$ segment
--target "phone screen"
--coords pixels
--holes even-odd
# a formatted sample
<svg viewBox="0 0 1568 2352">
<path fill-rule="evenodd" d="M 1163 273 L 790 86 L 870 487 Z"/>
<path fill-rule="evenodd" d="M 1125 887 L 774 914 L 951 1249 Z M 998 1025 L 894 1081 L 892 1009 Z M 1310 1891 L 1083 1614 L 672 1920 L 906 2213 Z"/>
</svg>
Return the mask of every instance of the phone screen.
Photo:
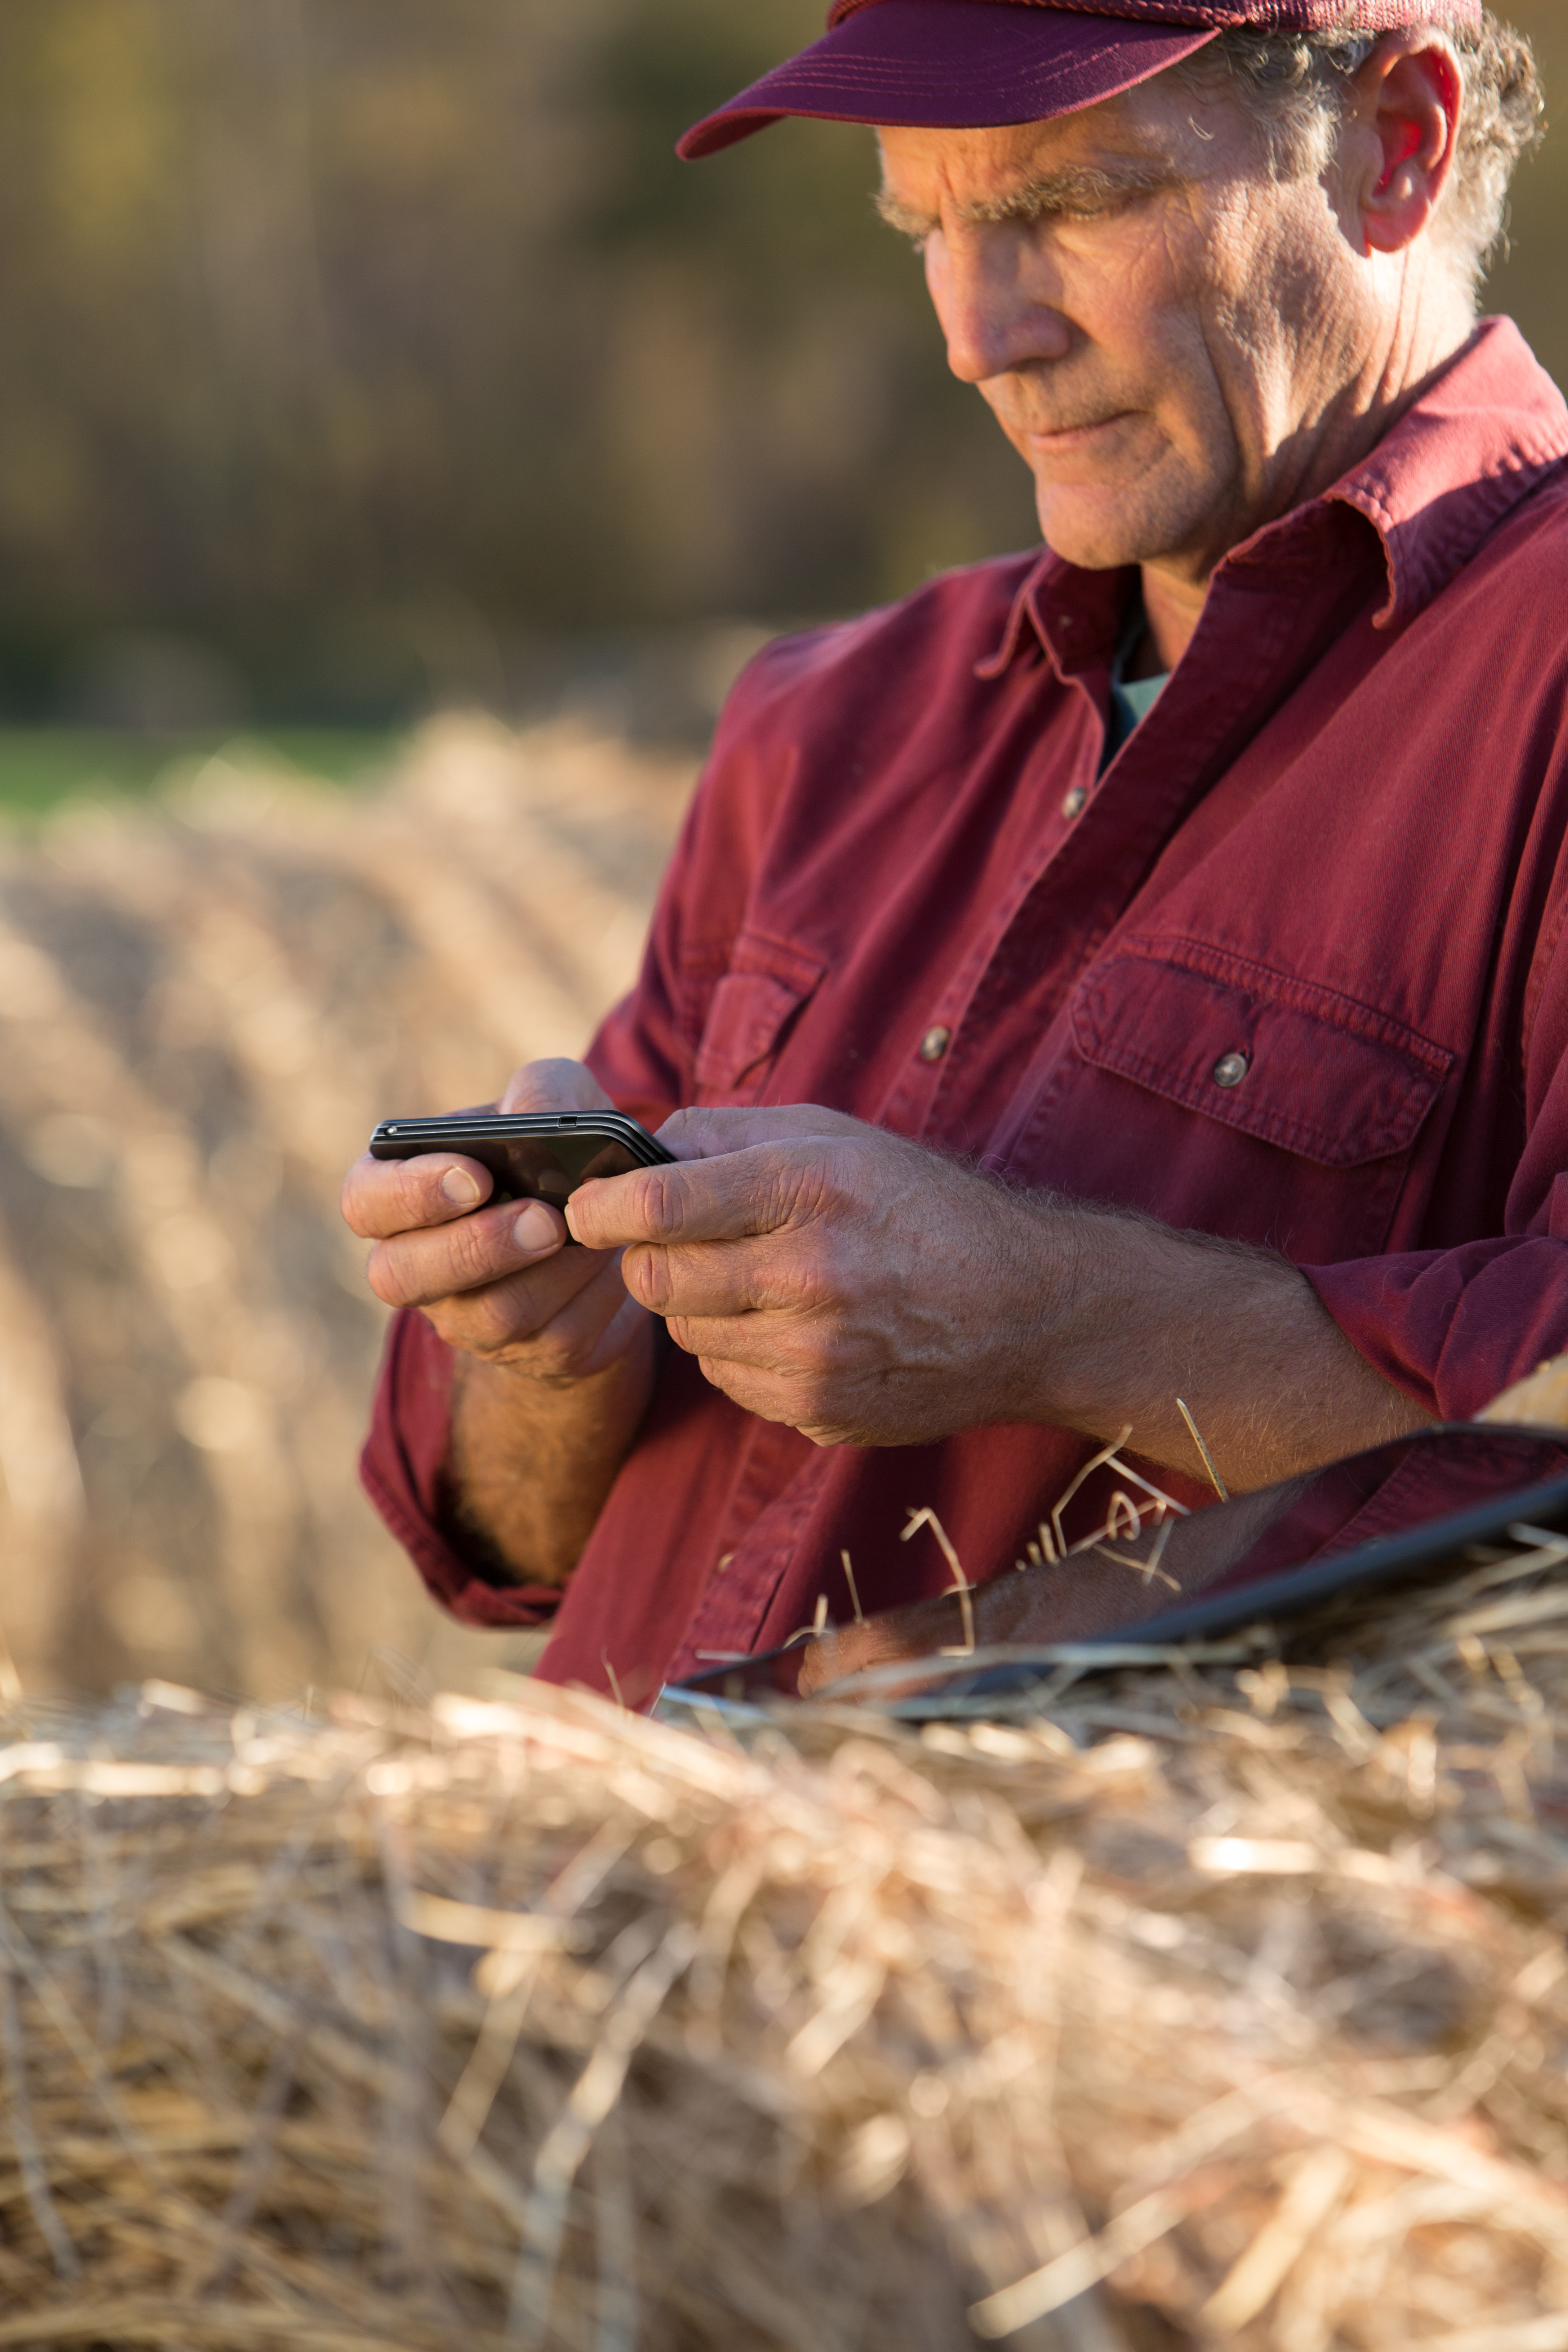
<svg viewBox="0 0 1568 2352">
<path fill-rule="evenodd" d="M 629 1173 L 640 1167 L 669 1161 L 670 1155 L 636 1122 L 618 1114 L 580 1114 L 567 1129 L 552 1115 L 456 1115 L 447 1118 L 386 1121 L 378 1127 L 369 1148 L 380 1159 L 406 1158 L 448 1150 L 478 1161 L 489 1170 L 495 1182 L 494 1200 L 537 1198 L 561 1209 L 582 1182 Z"/>
<path fill-rule="evenodd" d="M 588 1181 L 629 1173 L 640 1164 L 623 1141 L 593 1134 L 546 1138 L 495 1139 L 481 1138 L 477 1144 L 454 1139 L 448 1147 L 481 1161 L 496 1178 L 496 1197 L 537 1198 L 561 1208 L 579 1185 Z"/>
</svg>

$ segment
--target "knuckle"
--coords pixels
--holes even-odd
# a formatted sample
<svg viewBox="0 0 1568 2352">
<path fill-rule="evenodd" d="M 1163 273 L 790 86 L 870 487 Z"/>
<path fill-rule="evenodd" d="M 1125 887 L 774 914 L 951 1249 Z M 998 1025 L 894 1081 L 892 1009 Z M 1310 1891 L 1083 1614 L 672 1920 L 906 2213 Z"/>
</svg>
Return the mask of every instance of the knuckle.
<svg viewBox="0 0 1568 2352">
<path fill-rule="evenodd" d="M 680 1175 L 679 1168 L 657 1168 L 632 1171 L 611 1178 L 590 1180 L 572 1198 L 572 1226 L 580 1240 L 594 1247 L 611 1247 L 630 1243 L 634 1237 L 647 1243 L 662 1244 L 678 1236 L 682 1217 L 679 1186 L 668 1181 Z"/>
<path fill-rule="evenodd" d="M 521 1304 L 511 1285 L 497 1284 L 468 1293 L 462 1303 L 462 1325 L 471 1351 L 492 1355 L 531 1339 L 533 1326 L 525 1311 L 520 1312 Z"/>
<path fill-rule="evenodd" d="M 743 1132 L 737 1132 L 737 1121 L 749 1125 L 750 1115 L 731 1109 L 691 1105 L 677 1109 L 658 1130 L 659 1140 L 684 1164 L 725 1154 L 745 1140 Z"/>
<path fill-rule="evenodd" d="M 350 1168 L 345 1176 L 340 1196 L 340 1208 L 343 1220 L 356 1234 L 363 1238 L 370 1238 L 369 1229 L 363 1222 L 363 1200 L 367 1179 L 367 1170 L 375 1167 L 366 1153 Z"/>
<path fill-rule="evenodd" d="M 660 1314 L 668 1305 L 675 1292 L 667 1250 L 650 1245 L 635 1245 L 627 1248 L 622 1257 L 622 1276 L 625 1286 L 634 1298 L 651 1311 Z"/>
<path fill-rule="evenodd" d="M 651 1237 L 661 1241 L 679 1239 L 686 1220 L 686 1189 L 675 1169 L 656 1168 L 637 1171 L 623 1181 L 629 1187 L 629 1203 L 636 1223 Z"/>
<path fill-rule="evenodd" d="M 808 1374 L 792 1381 L 792 1415 L 800 1426 L 807 1428 L 822 1427 L 834 1423 L 838 1418 L 831 1383 L 819 1376 Z"/>
<path fill-rule="evenodd" d="M 498 1229 L 497 1221 L 475 1215 L 458 1220 L 443 1230 L 441 1254 L 452 1289 L 467 1290 L 494 1281 L 502 1270 L 505 1237 L 504 1224 Z"/>
<path fill-rule="evenodd" d="M 673 1112 L 659 1130 L 659 1139 L 665 1143 L 667 1149 L 674 1150 L 682 1145 L 699 1147 L 709 1118 L 708 1112 L 700 1107 L 683 1107 Z"/>
<path fill-rule="evenodd" d="M 564 1384 L 579 1377 L 583 1351 L 574 1335 L 548 1327 L 532 1337 L 528 1351 L 529 1369 L 535 1378 L 550 1383 Z"/>
<path fill-rule="evenodd" d="M 818 1245 L 805 1245 L 774 1256 L 768 1265 L 765 1286 L 771 1303 L 795 1316 L 809 1317 L 817 1313 L 836 1294 L 830 1252 Z"/>
<path fill-rule="evenodd" d="M 584 1320 L 569 1310 L 519 1329 L 500 1351 L 510 1367 L 542 1386 L 565 1386 L 582 1378 L 600 1328 L 596 1319 Z"/>
<path fill-rule="evenodd" d="M 405 1164 L 376 1161 L 367 1152 L 350 1168 L 344 1181 L 341 1202 L 342 1216 L 355 1233 L 364 1239 L 384 1238 L 421 1220 L 407 1214 L 405 1205 L 407 1192 Z"/>
<path fill-rule="evenodd" d="M 805 1151 L 780 1154 L 773 1171 L 776 1223 L 792 1227 L 819 1229 L 859 1210 L 856 1156 L 848 1147 L 827 1140 L 814 1141 Z"/>
<path fill-rule="evenodd" d="M 469 1294 L 462 1305 L 478 1350 L 504 1358 L 531 1376 L 545 1381 L 578 1377 L 602 1330 L 625 1297 L 625 1289 L 613 1266 L 595 1268 L 586 1253 L 574 1252 L 586 1263 L 564 1265 L 558 1261 L 522 1270 Z"/>
<path fill-rule="evenodd" d="M 441 1191 L 442 1179 L 454 1161 L 449 1155 L 424 1155 L 406 1161 L 376 1161 L 367 1155 L 350 1171 L 342 1192 L 342 1213 L 353 1229 L 365 1238 L 385 1238 L 451 1224 L 456 1231 L 471 1213 L 458 1211 Z M 474 1174 L 483 1195 L 492 1182 L 489 1171 L 477 1162 L 463 1162 Z"/>
<path fill-rule="evenodd" d="M 388 1307 L 397 1308 L 411 1303 L 411 1295 L 400 1277 L 397 1254 L 385 1243 L 376 1243 L 370 1251 L 365 1265 L 366 1280 L 374 1296 Z"/>
</svg>

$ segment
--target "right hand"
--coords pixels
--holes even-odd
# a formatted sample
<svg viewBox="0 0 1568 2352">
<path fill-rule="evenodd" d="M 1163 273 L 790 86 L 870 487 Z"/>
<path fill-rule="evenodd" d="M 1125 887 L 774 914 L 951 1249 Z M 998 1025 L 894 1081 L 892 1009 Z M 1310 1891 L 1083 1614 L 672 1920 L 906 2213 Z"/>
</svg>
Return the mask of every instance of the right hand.
<svg viewBox="0 0 1568 2352">
<path fill-rule="evenodd" d="M 489 1170 L 457 1152 L 432 1152 L 406 1161 L 379 1161 L 366 1153 L 351 1168 L 342 1191 L 342 1214 L 355 1234 L 373 1243 L 366 1273 L 375 1295 L 390 1307 L 418 1308 L 448 1347 L 552 1385 L 569 1384 L 606 1370 L 634 1346 L 650 1318 L 623 1286 L 620 1251 L 566 1246 L 566 1223 L 559 1212 L 538 1201 L 485 1205 L 494 1183 Z M 530 1063 L 514 1073 L 497 1108 L 506 1111 L 578 1111 L 615 1108 L 590 1071 L 582 1065 L 561 1059 Z"/>
</svg>

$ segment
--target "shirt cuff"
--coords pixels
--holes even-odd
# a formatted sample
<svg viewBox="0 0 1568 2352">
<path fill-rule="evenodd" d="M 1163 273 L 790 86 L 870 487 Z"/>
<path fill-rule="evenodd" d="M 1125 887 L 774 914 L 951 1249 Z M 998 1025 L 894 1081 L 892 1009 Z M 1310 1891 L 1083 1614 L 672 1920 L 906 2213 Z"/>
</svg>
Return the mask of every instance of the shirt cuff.
<svg viewBox="0 0 1568 2352">
<path fill-rule="evenodd" d="M 1401 1255 L 1300 1270 L 1357 1350 L 1389 1381 L 1444 1421 L 1471 1420 L 1501 1392 L 1568 1348 L 1568 1241 L 1540 1235 L 1472 1243 L 1450 1250 Z"/>
<path fill-rule="evenodd" d="M 555 1586 L 495 1584 L 461 1550 L 442 1514 L 442 1477 L 449 1445 L 453 1356 L 422 1316 L 410 1310 L 396 1315 L 390 1328 L 369 1433 L 360 1461 L 361 1480 L 372 1502 L 395 1538 L 409 1554 L 434 1599 L 459 1622 L 471 1625 L 505 1628 L 536 1626 L 550 1622 L 563 1597 Z"/>
</svg>

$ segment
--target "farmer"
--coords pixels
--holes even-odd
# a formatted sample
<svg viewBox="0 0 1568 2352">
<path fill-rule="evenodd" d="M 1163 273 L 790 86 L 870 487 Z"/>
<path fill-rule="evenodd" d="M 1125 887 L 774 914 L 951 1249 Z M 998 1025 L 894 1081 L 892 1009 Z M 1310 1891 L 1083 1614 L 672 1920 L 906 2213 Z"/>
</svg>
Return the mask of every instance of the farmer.
<svg viewBox="0 0 1568 2352">
<path fill-rule="evenodd" d="M 1568 408 L 1508 321 L 1476 322 L 1476 287 L 1541 107 L 1529 47 L 1469 0 L 1123 0 L 1113 16 L 1063 0 L 838 0 L 827 36 L 687 134 L 697 157 L 793 113 L 879 125 L 884 215 L 918 247 L 953 372 L 977 387 L 1034 477 L 1045 548 L 937 578 L 895 606 L 773 645 L 735 688 L 658 907 L 642 978 L 578 1064 L 532 1064 L 511 1078 L 505 1108 L 625 1108 L 657 1128 L 683 1164 L 585 1188 L 569 1211 L 492 1203 L 484 1170 L 450 1153 L 352 1171 L 345 1207 L 395 1321 L 364 1475 L 437 1595 L 470 1623 L 553 1625 L 542 1672 L 646 1699 L 660 1680 L 855 1613 L 843 1554 L 868 1612 L 940 1593 L 952 1578 L 934 1528 L 900 1541 L 911 1509 L 931 1509 L 973 1581 L 978 1637 L 1048 1638 L 1135 1619 L 1159 1601 L 1137 1577 L 1009 1572 L 1079 1467 L 1114 1440 L 1178 1501 L 1211 1495 L 1181 1398 L 1230 1488 L 1247 1490 L 1481 1404 L 1568 1337 Z"/>
</svg>

